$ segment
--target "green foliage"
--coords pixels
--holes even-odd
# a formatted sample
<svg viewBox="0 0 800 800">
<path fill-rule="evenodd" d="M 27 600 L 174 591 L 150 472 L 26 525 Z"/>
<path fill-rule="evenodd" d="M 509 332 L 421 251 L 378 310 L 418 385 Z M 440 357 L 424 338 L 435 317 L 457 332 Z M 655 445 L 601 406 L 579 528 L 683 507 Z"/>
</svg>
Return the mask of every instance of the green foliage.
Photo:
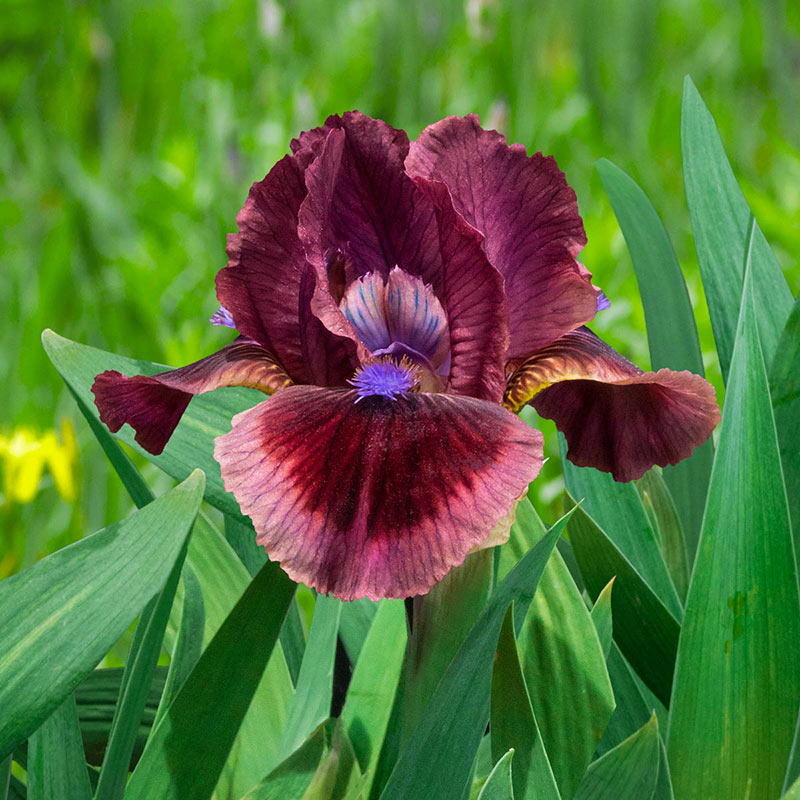
<svg viewBox="0 0 800 800">
<path fill-rule="evenodd" d="M 184 484 L 130 517 L 50 556 L 23 572 L 0 583 L 0 626 L 3 631 L 0 650 L 0 756 L 4 758 L 58 708 L 123 633 L 149 599 L 161 588 L 186 540 L 199 506 L 203 485 L 202 472 L 192 473 Z"/>
<path fill-rule="evenodd" d="M 564 462 L 568 506 L 578 500 L 556 554 L 564 520 L 548 531 L 527 498 L 520 501 L 508 544 L 474 554 L 415 606 L 409 635 L 402 601 L 343 603 L 306 592 L 302 613 L 291 581 L 255 546 L 252 527 L 223 488 L 211 449 L 233 414 L 264 398 L 243 388 L 196 398 L 163 455 L 154 458 L 136 446 L 128 428 L 113 437 L 97 418 L 89 387 L 102 369 L 151 373 L 163 368 L 44 333 L 44 346 L 121 482 L 111 481 L 82 433 L 83 494 L 70 519 L 39 502 L 8 516 L 12 528 L 80 533 L 126 515 L 130 499 L 142 510 L 36 563 L 26 544 L 22 572 L 0 584 L 0 797 L 336 800 L 464 799 L 662 800 L 797 797 L 800 604 L 798 593 L 800 307 L 778 265 L 800 247 L 790 222 L 799 209 L 800 157 L 780 143 L 798 120 L 759 99 L 790 97 L 796 11 L 745 2 L 735 16 L 714 0 L 695 10 L 702 23 L 688 32 L 679 2 L 655 14 L 650 3 L 568 1 L 565 14 L 532 14 L 526 3 L 376 3 L 274 2 L 140 8 L 126 1 L 53 12 L 32 4 L 12 35 L 53 44 L 36 64 L 16 49 L 0 71 L 0 106 L 13 110 L 0 126 L 0 217 L 12 288 L 2 298 L 14 323 L 0 332 L 0 367 L 24 388 L 8 402 L 9 419 L 51 417 L 56 389 L 28 342 L 46 323 L 105 348 L 183 364 L 221 343 L 220 332 L 196 324 L 214 310 L 210 282 L 249 181 L 264 174 L 296 131 L 352 104 L 415 132 L 446 112 L 486 111 L 515 138 L 555 153 L 578 192 L 591 241 L 583 257 L 614 302 L 597 320 L 597 332 L 643 363 L 636 275 L 653 366 L 704 372 L 727 394 L 716 455 L 710 441 L 679 466 L 650 472 L 633 486 Z M 699 267 L 695 269 L 680 191 L 676 141 L 679 72 L 687 68 L 675 45 L 689 37 L 694 73 L 713 105 L 745 192 L 741 192 L 708 109 L 689 79 L 683 91 L 683 172 Z M 552 520 L 561 493 L 553 457 L 530 495 Z M 597 166 L 610 206 L 586 166 L 602 154 L 626 165 L 657 201 L 663 220 L 635 180 L 605 158 Z M 702 291 L 711 317 L 690 305 Z M 185 483 L 155 500 L 172 479 Z M 611 207 L 627 244 L 631 273 Z"/>
<path fill-rule="evenodd" d="M 754 800 L 777 797 L 782 787 L 797 718 L 796 698 L 800 697 L 800 661 L 795 650 L 800 639 L 800 605 L 790 523 L 777 439 L 755 309 L 755 227 L 751 224 L 745 263 L 745 278 L 719 443 L 679 647 L 672 703 L 668 749 L 676 794 L 683 799 L 747 795 Z"/>
</svg>

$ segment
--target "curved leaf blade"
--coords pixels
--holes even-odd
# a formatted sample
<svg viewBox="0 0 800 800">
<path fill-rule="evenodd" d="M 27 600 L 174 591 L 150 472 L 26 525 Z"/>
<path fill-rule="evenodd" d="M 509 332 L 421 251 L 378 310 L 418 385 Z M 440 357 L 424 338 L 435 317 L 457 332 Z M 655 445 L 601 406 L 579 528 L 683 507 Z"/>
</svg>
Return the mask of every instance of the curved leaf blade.
<svg viewBox="0 0 800 800">
<path fill-rule="evenodd" d="M 212 793 L 276 642 L 296 586 L 275 563 L 268 562 L 253 580 L 223 623 L 151 735 L 141 759 L 131 777 L 125 794 L 126 800 L 146 800 L 155 796 L 168 800 L 206 800 Z"/>
<path fill-rule="evenodd" d="M 429 800 L 451 800 L 462 795 L 469 781 L 471 768 L 489 717 L 491 670 L 500 630 L 507 609 L 514 600 L 525 604 L 533 599 L 540 577 L 566 521 L 566 517 L 555 524 L 547 534 L 521 561 L 494 592 L 442 678 L 413 735 L 402 752 L 381 796 L 382 800 L 404 800 L 409 797 L 425 797 Z"/>
<path fill-rule="evenodd" d="M 688 75 L 684 83 L 681 119 L 681 136 L 685 190 L 703 284 L 723 375 L 727 383 L 736 334 L 743 280 L 743 267 L 746 251 L 745 244 L 751 213 L 730 166 L 713 118 Z M 770 365 L 780 335 L 793 303 L 793 297 L 779 265 L 760 229 L 755 225 L 752 244 L 753 289 L 755 294 L 757 326 L 766 364 Z"/>
<path fill-rule="evenodd" d="M 96 665 L 150 599 L 162 587 L 188 535 L 201 502 L 204 480 L 199 469 L 178 487 L 126 519 L 42 559 L 27 570 L 0 583 L 0 628 L 5 633 L 0 641 L 0 706 L 5 710 L 0 725 L 0 759 L 12 751 L 56 709 Z"/>
<path fill-rule="evenodd" d="M 780 795 L 795 728 L 800 675 L 797 643 L 800 639 L 800 604 L 787 501 L 754 304 L 755 272 L 748 257 L 742 303 L 717 453 L 711 479 L 708 501 L 679 646 L 671 712 L 668 750 L 675 793 L 681 799 L 747 796 L 752 800 L 766 800 Z"/>
</svg>

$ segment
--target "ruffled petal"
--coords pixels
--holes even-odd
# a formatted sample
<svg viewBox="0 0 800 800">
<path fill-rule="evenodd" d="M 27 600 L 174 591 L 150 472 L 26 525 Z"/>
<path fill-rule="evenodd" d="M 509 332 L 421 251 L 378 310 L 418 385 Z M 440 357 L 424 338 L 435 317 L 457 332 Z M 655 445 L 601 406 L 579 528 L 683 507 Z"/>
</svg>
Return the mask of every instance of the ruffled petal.
<svg viewBox="0 0 800 800">
<path fill-rule="evenodd" d="M 483 237 L 456 213 L 447 188 L 443 183 L 416 177 L 415 184 L 433 203 L 437 219 L 442 259 L 442 276 L 440 294 L 448 318 L 451 361 L 447 391 L 497 402 L 501 400 L 505 383 L 503 368 L 508 342 L 508 319 L 502 277 L 490 264 L 483 249 Z"/>
<path fill-rule="evenodd" d="M 569 459 L 578 466 L 590 466 L 612 474 L 616 481 L 629 481 L 638 478 L 653 465 L 664 466 L 675 464 L 693 453 L 694 448 L 706 441 L 720 420 L 714 389 L 705 379 L 687 371 L 675 372 L 664 368 L 654 373 L 643 372 L 606 344 L 586 327 L 567 334 L 523 363 L 511 377 L 504 399 L 505 406 L 515 412 L 529 401 L 541 416 L 554 420 L 567 439 Z"/>
<path fill-rule="evenodd" d="M 232 432 L 217 439 L 215 452 L 226 488 L 234 494 L 244 513 L 252 518 L 259 540 L 271 558 L 278 560 L 291 577 L 346 600 L 358 598 L 404 597 L 424 593 L 464 558 L 473 546 L 484 541 L 538 472 L 542 462 L 542 436 L 498 405 L 466 397 L 440 394 L 407 394 L 395 400 L 369 396 L 355 404 L 356 392 L 295 385 L 234 418 Z"/>
<path fill-rule="evenodd" d="M 306 195 L 304 172 L 311 160 L 310 152 L 304 151 L 294 156 L 287 156 L 277 163 L 264 179 L 253 184 L 245 204 L 237 217 L 239 232 L 228 236 L 228 265 L 216 275 L 217 297 L 232 316 L 237 330 L 245 336 L 258 342 L 275 354 L 294 381 L 308 382 L 309 378 L 303 361 L 299 322 L 299 291 L 305 264 L 305 256 L 297 232 L 297 218 L 299 207 Z"/>
<path fill-rule="evenodd" d="M 349 112 L 341 117 L 329 118 L 325 125 L 331 129 L 305 177 L 309 193 L 299 212 L 299 234 L 304 246 L 306 257 L 316 270 L 317 282 L 312 308 L 328 329 L 338 335 L 355 335 L 339 308 L 329 269 L 333 257 L 347 264 L 347 280 L 376 271 L 386 276 L 396 266 L 432 285 L 438 294 L 441 272 L 441 260 L 433 208 L 402 169 L 409 141 L 405 133 L 357 112 Z"/>
<path fill-rule="evenodd" d="M 291 384 L 290 378 L 269 352 L 251 340 L 239 338 L 216 353 L 182 368 L 150 376 L 127 377 L 112 369 L 96 376 L 92 389 L 101 420 L 115 433 L 127 422 L 136 431 L 135 440 L 146 450 L 156 455 L 160 454 L 174 431 L 192 396 L 226 386 L 246 386 L 270 394 Z"/>
<path fill-rule="evenodd" d="M 507 146 L 505 138 L 496 132 L 483 130 L 475 114 L 463 118 L 449 117 L 428 127 L 411 146 L 405 165 L 409 174 L 442 181 L 448 186 L 456 211 L 471 225 L 484 235 L 486 252 L 490 261 L 504 277 L 509 316 L 509 359 L 530 353 L 592 318 L 596 310 L 598 291 L 576 263 L 575 257 L 585 244 L 586 239 L 575 196 L 552 157 L 544 157 L 540 152 L 528 158 L 525 149 L 519 144 Z"/>
</svg>

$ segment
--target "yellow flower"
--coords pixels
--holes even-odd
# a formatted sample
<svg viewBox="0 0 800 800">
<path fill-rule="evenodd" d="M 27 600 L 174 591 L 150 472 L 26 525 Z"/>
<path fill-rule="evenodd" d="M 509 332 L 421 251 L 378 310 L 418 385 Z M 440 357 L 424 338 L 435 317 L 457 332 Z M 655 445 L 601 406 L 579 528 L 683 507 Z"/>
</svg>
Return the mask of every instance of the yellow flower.
<svg viewBox="0 0 800 800">
<path fill-rule="evenodd" d="M 0 459 L 3 465 L 3 486 L 6 502 L 28 503 L 32 501 L 37 492 L 46 465 L 49 469 L 58 492 L 66 502 L 74 501 L 76 493 L 75 469 L 77 456 L 77 442 L 71 421 L 65 418 L 61 424 L 60 441 L 53 429 L 39 435 L 32 428 L 21 426 L 14 429 L 9 436 L 0 435 Z"/>
</svg>

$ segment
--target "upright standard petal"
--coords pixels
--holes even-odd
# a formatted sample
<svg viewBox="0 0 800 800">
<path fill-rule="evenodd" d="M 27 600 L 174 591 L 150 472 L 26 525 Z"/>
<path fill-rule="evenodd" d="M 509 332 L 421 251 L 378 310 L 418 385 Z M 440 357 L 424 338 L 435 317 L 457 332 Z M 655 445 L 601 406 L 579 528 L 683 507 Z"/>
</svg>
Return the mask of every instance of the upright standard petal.
<svg viewBox="0 0 800 800">
<path fill-rule="evenodd" d="M 239 338 L 216 353 L 182 368 L 150 376 L 127 377 L 112 369 L 96 376 L 92 389 L 101 420 L 115 433 L 127 422 L 136 431 L 135 440 L 146 450 L 156 455 L 162 452 L 193 396 L 226 386 L 247 386 L 269 394 L 291 384 L 291 380 L 271 354 L 257 343 L 247 339 Z"/>
<path fill-rule="evenodd" d="M 308 260 L 316 270 L 317 284 L 312 307 L 315 313 L 330 331 L 338 335 L 355 335 L 339 308 L 330 273 L 331 260 L 335 255 L 347 265 L 346 274 L 348 283 L 358 276 L 378 272 L 385 276 L 396 266 L 432 285 L 438 293 L 441 268 L 435 216 L 431 205 L 404 172 L 403 162 L 409 148 L 405 133 L 357 112 L 349 112 L 340 117 L 328 119 L 326 126 L 331 128 L 318 155 L 305 174 L 308 195 L 300 208 L 298 230 Z"/>
<path fill-rule="evenodd" d="M 215 458 L 219 461 L 224 483 L 253 521 L 259 541 L 290 576 L 343 599 L 403 597 L 426 592 L 490 533 L 539 471 L 542 461 L 542 435 L 499 406 L 472 398 L 440 394 L 369 395 L 358 401 L 357 392 L 296 385 L 234 418 L 232 431 L 216 440 Z"/>
<path fill-rule="evenodd" d="M 439 244 L 442 261 L 441 298 L 448 318 L 451 362 L 447 391 L 497 402 L 501 400 L 505 383 L 503 370 L 508 342 L 508 316 L 502 278 L 489 262 L 483 248 L 483 237 L 456 213 L 447 188 L 443 183 L 419 177 L 414 182 L 433 204 L 438 224 Z"/>
<path fill-rule="evenodd" d="M 471 225 L 484 235 L 486 252 L 490 261 L 504 277 L 509 316 L 509 359 L 530 353 L 592 318 L 596 311 L 598 291 L 577 265 L 575 258 L 586 242 L 582 221 L 578 213 L 576 197 L 553 159 L 538 153 L 529 158 L 521 144 L 507 145 L 504 137 L 494 131 L 483 131 L 475 114 L 464 118 L 448 117 L 426 128 L 411 146 L 405 165 L 409 174 L 444 182 L 449 189 L 456 211 Z"/>
<path fill-rule="evenodd" d="M 529 401 L 541 416 L 552 419 L 565 435 L 569 446 L 568 456 L 577 466 L 590 466 L 612 474 L 616 481 L 628 481 L 638 478 L 653 465 L 668 466 L 686 458 L 710 436 L 720 417 L 713 387 L 701 377 L 686 371 L 678 372 L 662 369 L 655 373 L 645 373 L 607 345 L 586 327 L 569 333 L 527 359 L 510 378 L 503 403 L 512 411 L 517 411 Z"/>
</svg>

